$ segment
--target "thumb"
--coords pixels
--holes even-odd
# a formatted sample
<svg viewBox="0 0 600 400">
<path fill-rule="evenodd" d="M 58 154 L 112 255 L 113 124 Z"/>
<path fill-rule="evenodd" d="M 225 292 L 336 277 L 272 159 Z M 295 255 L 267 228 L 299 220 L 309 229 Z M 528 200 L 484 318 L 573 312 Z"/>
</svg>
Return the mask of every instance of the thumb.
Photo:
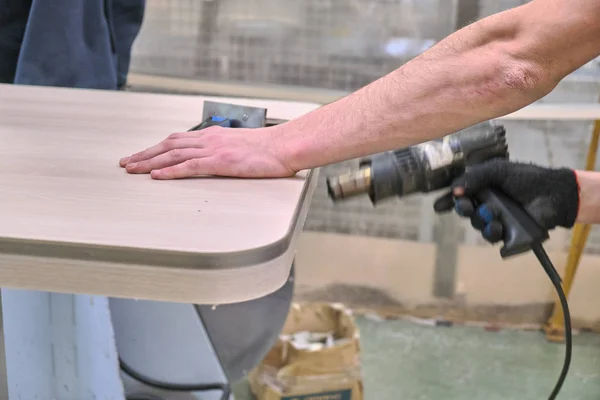
<svg viewBox="0 0 600 400">
<path fill-rule="evenodd" d="M 503 175 L 499 164 L 495 163 L 488 163 L 470 167 L 465 173 L 454 180 L 452 184 L 452 190 L 455 196 L 471 196 L 483 190 L 494 186 L 499 188 L 502 184 L 502 177 Z"/>
</svg>

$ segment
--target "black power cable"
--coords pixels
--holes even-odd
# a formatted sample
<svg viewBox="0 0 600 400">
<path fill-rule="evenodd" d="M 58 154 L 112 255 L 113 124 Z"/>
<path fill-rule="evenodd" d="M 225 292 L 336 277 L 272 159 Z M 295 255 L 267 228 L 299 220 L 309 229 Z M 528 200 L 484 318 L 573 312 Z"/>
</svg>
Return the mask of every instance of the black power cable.
<svg viewBox="0 0 600 400">
<path fill-rule="evenodd" d="M 546 272 L 555 288 L 560 300 L 564 318 L 565 340 L 565 356 L 562 370 L 554 388 L 548 400 L 554 400 L 560 391 L 565 380 L 570 366 L 572 350 L 572 334 L 570 313 L 566 296 L 562 287 L 562 281 L 560 276 L 556 270 L 546 252 L 540 243 L 536 243 L 531 247 L 534 253 Z"/>
<path fill-rule="evenodd" d="M 120 357 L 119 359 L 119 363 L 122 370 L 133 378 L 151 387 L 162 390 L 173 391 L 185 391 L 189 392 L 200 391 L 221 390 L 222 392 L 221 400 L 228 400 L 230 397 L 231 389 L 229 383 L 196 384 L 172 384 L 160 382 L 151 378 L 146 377 L 140 374 L 127 365 Z"/>
</svg>

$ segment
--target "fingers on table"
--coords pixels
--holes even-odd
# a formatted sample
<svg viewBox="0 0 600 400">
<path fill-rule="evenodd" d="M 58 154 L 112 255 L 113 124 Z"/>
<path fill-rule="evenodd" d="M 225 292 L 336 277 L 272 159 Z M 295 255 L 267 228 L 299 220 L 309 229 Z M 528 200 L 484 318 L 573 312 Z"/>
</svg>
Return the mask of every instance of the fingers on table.
<svg viewBox="0 0 600 400">
<path fill-rule="evenodd" d="M 208 156 L 207 150 L 200 148 L 184 148 L 180 149 L 174 149 L 155 156 L 149 159 L 137 162 L 129 162 L 126 167 L 127 172 L 134 173 L 147 173 L 153 170 L 169 167 L 194 159 L 199 159 Z"/>
<path fill-rule="evenodd" d="M 133 155 L 122 158 L 119 162 L 121 167 L 125 167 L 129 164 L 147 160 L 167 152 L 180 149 L 202 148 L 201 141 L 199 140 L 197 132 L 187 132 L 183 133 L 171 134 L 168 138 L 155 145 Z"/>
<path fill-rule="evenodd" d="M 159 169 L 155 169 L 151 171 L 151 178 L 161 180 L 186 178 L 198 175 L 215 175 L 215 164 L 213 158 L 209 157 L 205 157 L 203 158 L 193 158 L 178 164 Z"/>
</svg>

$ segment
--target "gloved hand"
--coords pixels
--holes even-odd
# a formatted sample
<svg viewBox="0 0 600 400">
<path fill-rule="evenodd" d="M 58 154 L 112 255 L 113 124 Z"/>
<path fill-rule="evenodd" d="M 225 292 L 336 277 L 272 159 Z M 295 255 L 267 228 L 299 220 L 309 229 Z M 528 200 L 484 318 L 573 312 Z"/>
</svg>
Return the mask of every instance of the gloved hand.
<svg viewBox="0 0 600 400">
<path fill-rule="evenodd" d="M 497 159 L 474 167 L 454 181 L 450 192 L 436 200 L 434 208 L 437 213 L 447 212 L 453 209 L 461 216 L 470 218 L 473 227 L 481 231 L 484 239 L 494 244 L 503 238 L 503 227 L 496 215 L 496 211 L 489 204 L 475 205 L 472 195 L 484 189 L 496 189 L 523 205 L 528 214 L 544 229 L 549 230 L 559 227 L 571 228 L 576 220 L 579 207 L 579 187 L 575 171 L 567 168 L 553 169 L 526 163 L 512 162 L 502 159 Z"/>
</svg>

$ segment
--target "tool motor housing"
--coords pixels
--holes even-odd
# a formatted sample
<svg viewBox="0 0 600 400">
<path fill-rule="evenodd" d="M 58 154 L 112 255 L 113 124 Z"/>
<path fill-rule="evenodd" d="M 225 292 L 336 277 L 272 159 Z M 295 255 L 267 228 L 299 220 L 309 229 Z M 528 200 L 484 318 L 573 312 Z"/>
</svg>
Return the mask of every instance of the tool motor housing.
<svg viewBox="0 0 600 400">
<path fill-rule="evenodd" d="M 377 154 L 372 157 L 360 160 L 358 171 L 335 178 L 328 178 L 327 183 L 330 196 L 334 201 L 353 196 L 366 192 L 373 204 L 393 196 L 403 197 L 415 193 L 426 193 L 450 186 L 454 179 L 465 172 L 469 165 L 475 165 L 497 157 L 509 158 L 505 127 L 489 122 L 485 122 L 455 133 L 440 139 L 427 142 L 406 148 Z"/>
</svg>

